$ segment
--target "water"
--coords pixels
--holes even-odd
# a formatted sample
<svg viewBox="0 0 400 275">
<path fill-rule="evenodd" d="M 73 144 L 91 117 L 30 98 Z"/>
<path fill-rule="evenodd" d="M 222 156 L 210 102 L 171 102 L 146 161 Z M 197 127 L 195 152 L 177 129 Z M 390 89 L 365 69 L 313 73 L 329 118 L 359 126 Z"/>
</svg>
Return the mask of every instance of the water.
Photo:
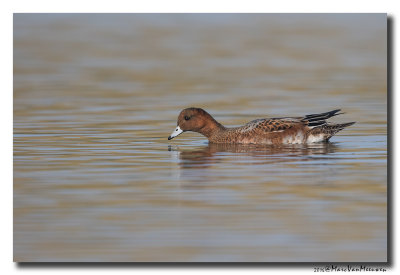
<svg viewBox="0 0 400 275">
<path fill-rule="evenodd" d="M 387 138 L 386 15 L 128 15 L 16 14 L 14 18 L 14 261 L 254 261 L 270 262 L 363 261 L 387 261 Z M 171 141 L 166 140 L 174 128 L 179 110 L 189 106 L 203 107 L 225 126 L 238 126 L 256 118 L 305 115 L 340 108 L 347 114 L 332 118 L 336 122 L 358 121 L 333 138 L 329 144 L 269 147 L 265 146 L 213 145 L 197 133 L 185 133 Z"/>
</svg>

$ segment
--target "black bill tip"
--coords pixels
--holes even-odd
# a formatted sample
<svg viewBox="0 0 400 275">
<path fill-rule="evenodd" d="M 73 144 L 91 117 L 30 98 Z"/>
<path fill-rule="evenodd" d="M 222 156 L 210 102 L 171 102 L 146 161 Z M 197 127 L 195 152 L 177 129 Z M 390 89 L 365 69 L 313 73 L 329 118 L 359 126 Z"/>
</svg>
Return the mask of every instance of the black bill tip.
<svg viewBox="0 0 400 275">
<path fill-rule="evenodd" d="M 170 136 L 169 135 L 168 140 L 171 140 L 173 138 Z"/>
</svg>

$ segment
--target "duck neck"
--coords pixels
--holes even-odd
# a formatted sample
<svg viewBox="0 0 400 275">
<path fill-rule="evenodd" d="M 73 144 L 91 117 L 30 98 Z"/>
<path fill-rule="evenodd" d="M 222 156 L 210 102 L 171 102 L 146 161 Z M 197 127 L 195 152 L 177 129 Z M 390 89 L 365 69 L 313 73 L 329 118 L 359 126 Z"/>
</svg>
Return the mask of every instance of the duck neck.
<svg viewBox="0 0 400 275">
<path fill-rule="evenodd" d="M 201 128 L 200 128 L 199 132 L 209 139 L 214 135 L 221 131 L 226 129 L 223 125 L 218 122 L 210 115 L 209 116 L 209 122 L 206 124 Z"/>
</svg>

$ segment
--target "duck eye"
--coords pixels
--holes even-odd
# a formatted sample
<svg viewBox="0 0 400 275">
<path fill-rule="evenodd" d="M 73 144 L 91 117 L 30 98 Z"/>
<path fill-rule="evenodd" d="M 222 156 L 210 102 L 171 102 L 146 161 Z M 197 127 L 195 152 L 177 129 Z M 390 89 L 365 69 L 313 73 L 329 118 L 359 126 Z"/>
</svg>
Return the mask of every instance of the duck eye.
<svg viewBox="0 0 400 275">
<path fill-rule="evenodd" d="M 189 120 L 191 118 L 189 116 L 185 116 L 184 118 L 185 120 Z"/>
</svg>

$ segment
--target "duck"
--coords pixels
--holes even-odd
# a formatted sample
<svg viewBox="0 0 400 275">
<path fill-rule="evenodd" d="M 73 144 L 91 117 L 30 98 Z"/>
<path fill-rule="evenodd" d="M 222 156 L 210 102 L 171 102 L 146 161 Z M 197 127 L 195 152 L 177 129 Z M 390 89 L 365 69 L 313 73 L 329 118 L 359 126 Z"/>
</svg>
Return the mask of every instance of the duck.
<svg viewBox="0 0 400 275">
<path fill-rule="evenodd" d="M 351 122 L 335 124 L 328 123 L 327 119 L 340 114 L 341 109 L 337 109 L 327 112 L 296 117 L 266 118 L 253 120 L 242 126 L 238 127 L 226 127 L 213 118 L 210 114 L 201 108 L 191 107 L 182 110 L 178 116 L 177 122 L 177 126 L 168 138 L 169 141 L 187 131 L 191 131 L 199 133 L 206 137 L 210 143 L 247 144 L 266 144 L 270 145 L 293 144 L 305 144 L 321 142 L 328 142 L 330 138 L 343 129 L 354 124 L 356 122 Z"/>
</svg>

